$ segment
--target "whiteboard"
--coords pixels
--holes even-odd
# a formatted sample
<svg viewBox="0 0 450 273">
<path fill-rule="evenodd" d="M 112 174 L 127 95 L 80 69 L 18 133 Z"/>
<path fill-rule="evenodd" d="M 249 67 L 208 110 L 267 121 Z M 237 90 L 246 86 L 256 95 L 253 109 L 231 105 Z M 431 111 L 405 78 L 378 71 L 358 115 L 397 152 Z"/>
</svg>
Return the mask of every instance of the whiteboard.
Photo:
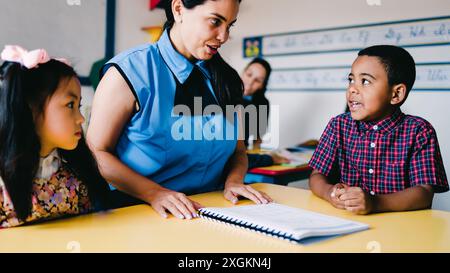
<svg viewBox="0 0 450 273">
<path fill-rule="evenodd" d="M 405 47 L 415 59 L 417 75 L 413 91 L 450 91 L 450 16 L 444 17 L 425 18 L 342 27 L 265 35 L 265 36 L 244 38 L 244 42 L 249 39 L 259 39 L 261 43 L 260 56 L 265 58 L 272 64 L 273 72 L 269 81 L 268 90 L 275 91 L 322 91 L 345 90 L 348 85 L 348 76 L 353 61 L 356 57 L 359 50 L 372 45 L 387 44 Z"/>
<path fill-rule="evenodd" d="M 443 17 L 439 18 L 432 18 L 374 24 L 370 24 L 359 26 L 344 27 L 324 30 L 306 31 L 289 34 L 278 34 L 264 36 L 262 40 L 263 46 L 262 53 L 266 56 L 272 55 L 291 54 L 331 51 L 353 50 L 367 47 L 371 45 L 380 44 L 384 44 L 395 45 L 405 47 L 444 44 L 450 43 L 450 17 Z"/>
<path fill-rule="evenodd" d="M 114 46 L 107 43 L 107 36 L 111 34 L 107 29 L 115 25 L 107 26 L 107 7 L 111 8 L 111 4 L 116 2 L 108 0 L 0 0 L 0 44 L 1 48 L 8 44 L 18 44 L 29 50 L 40 48 L 46 49 L 51 57 L 62 57 L 68 59 L 72 64 L 85 85 L 89 82 L 87 77 L 94 62 L 113 54 L 109 48 Z"/>
<path fill-rule="evenodd" d="M 348 75 L 352 67 L 347 67 L 317 67 L 309 68 L 283 69 L 273 70 L 268 87 L 269 90 L 288 91 L 302 90 L 306 91 L 311 90 L 320 90 L 324 91 L 345 90 L 348 85 Z M 427 64 L 416 63 L 416 80 L 414 86 L 414 91 L 425 90 L 450 90 L 450 64 L 446 63 L 442 64 L 437 63 Z"/>
</svg>

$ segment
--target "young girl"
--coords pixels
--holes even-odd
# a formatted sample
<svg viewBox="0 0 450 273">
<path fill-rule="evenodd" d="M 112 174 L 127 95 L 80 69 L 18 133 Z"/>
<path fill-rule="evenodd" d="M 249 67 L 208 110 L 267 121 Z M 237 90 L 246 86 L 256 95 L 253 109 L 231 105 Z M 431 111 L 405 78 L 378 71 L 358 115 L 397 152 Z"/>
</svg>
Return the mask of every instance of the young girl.
<svg viewBox="0 0 450 273">
<path fill-rule="evenodd" d="M 44 49 L 28 52 L 19 46 L 6 46 L 1 55 L 4 62 L 0 70 L 0 228 L 12 227 L 26 223 L 68 215 L 84 213 L 94 209 L 104 208 L 107 200 L 108 186 L 99 173 L 96 163 L 84 140 L 81 125 L 85 121 L 79 110 L 81 97 L 80 85 L 75 72 L 64 60 L 50 59 Z"/>
</svg>

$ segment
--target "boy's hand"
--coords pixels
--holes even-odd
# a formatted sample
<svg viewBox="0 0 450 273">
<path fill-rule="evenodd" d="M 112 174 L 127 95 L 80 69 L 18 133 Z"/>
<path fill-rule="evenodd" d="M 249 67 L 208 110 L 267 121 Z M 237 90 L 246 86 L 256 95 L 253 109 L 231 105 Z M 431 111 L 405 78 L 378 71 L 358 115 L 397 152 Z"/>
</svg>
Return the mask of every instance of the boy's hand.
<svg viewBox="0 0 450 273">
<path fill-rule="evenodd" d="M 327 198 L 326 199 L 335 207 L 339 209 L 345 209 L 345 203 L 339 199 L 342 194 L 344 193 L 346 188 L 348 188 L 347 184 L 339 183 L 331 187 L 327 194 Z"/>
<path fill-rule="evenodd" d="M 359 187 L 349 187 L 339 196 L 339 200 L 344 203 L 345 209 L 356 214 L 368 214 L 373 211 L 374 203 L 374 197 L 371 195 L 365 192 Z"/>
</svg>

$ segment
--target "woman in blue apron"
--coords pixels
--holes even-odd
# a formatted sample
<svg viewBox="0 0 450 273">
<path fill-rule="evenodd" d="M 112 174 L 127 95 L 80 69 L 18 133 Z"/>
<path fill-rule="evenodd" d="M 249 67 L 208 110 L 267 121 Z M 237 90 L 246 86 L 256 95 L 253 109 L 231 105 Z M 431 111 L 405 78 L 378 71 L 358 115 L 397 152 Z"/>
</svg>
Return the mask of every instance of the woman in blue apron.
<svg viewBox="0 0 450 273">
<path fill-rule="evenodd" d="M 167 217 L 167 211 L 182 219 L 192 219 L 201 205 L 189 199 L 186 195 L 224 189 L 224 197 L 235 204 L 241 195 L 259 204 L 271 202 L 271 197 L 242 183 L 248 164 L 243 140 L 237 138 L 238 124 L 237 115 L 227 116 L 222 112 L 207 110 L 212 109 L 225 110 L 229 105 L 234 106 L 241 103 L 243 87 L 238 74 L 216 52 L 228 39 L 230 27 L 235 23 L 238 12 L 240 0 L 171 0 L 166 8 L 167 21 L 162 36 L 156 44 L 147 44 L 130 49 L 114 57 L 102 69 L 102 78 L 95 93 L 87 139 L 98 160 L 103 176 L 117 189 L 150 204 L 162 217 Z"/>
</svg>

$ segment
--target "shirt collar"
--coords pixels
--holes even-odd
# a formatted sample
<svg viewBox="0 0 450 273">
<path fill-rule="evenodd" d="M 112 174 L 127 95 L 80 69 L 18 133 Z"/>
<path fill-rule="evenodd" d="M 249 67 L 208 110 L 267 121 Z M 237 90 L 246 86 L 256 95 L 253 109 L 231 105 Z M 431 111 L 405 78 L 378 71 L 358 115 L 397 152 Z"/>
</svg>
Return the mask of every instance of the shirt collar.
<svg viewBox="0 0 450 273">
<path fill-rule="evenodd" d="M 59 154 L 57 149 L 54 149 L 52 152 L 45 157 L 40 157 L 40 160 L 41 162 L 52 161 L 56 159 L 61 160 L 61 158 Z"/>
<path fill-rule="evenodd" d="M 158 41 L 157 45 L 162 57 L 169 68 L 175 76 L 180 83 L 182 84 L 187 80 L 193 69 L 195 64 L 203 74 L 209 79 L 211 79 L 208 67 L 208 63 L 202 60 L 198 60 L 194 63 L 191 62 L 185 57 L 176 50 L 170 40 L 169 33 L 167 29 L 166 29 Z"/>
<path fill-rule="evenodd" d="M 361 121 L 356 121 L 358 128 L 360 132 L 366 132 L 370 130 L 378 131 L 379 132 L 383 134 L 387 133 L 389 132 L 399 124 L 403 119 L 404 115 L 400 109 L 397 109 L 388 117 L 380 121 L 371 121 L 367 122 Z"/>
<path fill-rule="evenodd" d="M 53 173 L 55 173 L 59 168 L 64 161 L 60 156 L 57 150 L 58 149 L 54 149 L 48 156 L 40 158 L 39 167 L 37 172 L 35 176 L 37 178 L 49 179 Z"/>
</svg>

